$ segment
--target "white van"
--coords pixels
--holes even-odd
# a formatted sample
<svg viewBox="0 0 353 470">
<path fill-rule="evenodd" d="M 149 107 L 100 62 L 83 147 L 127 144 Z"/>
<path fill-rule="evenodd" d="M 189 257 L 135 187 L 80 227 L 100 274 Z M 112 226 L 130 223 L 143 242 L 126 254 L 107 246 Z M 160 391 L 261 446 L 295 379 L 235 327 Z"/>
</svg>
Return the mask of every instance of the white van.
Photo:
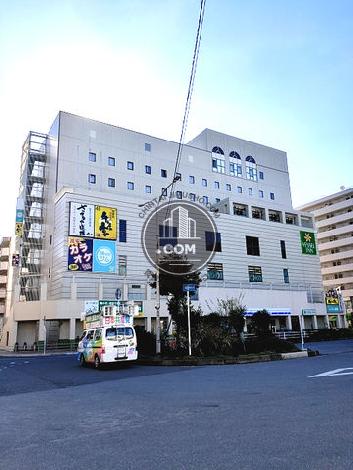
<svg viewBox="0 0 353 470">
<path fill-rule="evenodd" d="M 78 345 L 78 352 L 80 364 L 83 366 L 89 363 L 93 364 L 97 369 L 103 364 L 137 360 L 138 355 L 137 350 L 137 342 L 135 329 L 132 325 L 133 317 L 126 314 L 120 314 L 113 305 L 108 307 L 104 307 L 101 314 L 91 314 L 86 316 L 84 323 L 84 330 Z"/>
</svg>

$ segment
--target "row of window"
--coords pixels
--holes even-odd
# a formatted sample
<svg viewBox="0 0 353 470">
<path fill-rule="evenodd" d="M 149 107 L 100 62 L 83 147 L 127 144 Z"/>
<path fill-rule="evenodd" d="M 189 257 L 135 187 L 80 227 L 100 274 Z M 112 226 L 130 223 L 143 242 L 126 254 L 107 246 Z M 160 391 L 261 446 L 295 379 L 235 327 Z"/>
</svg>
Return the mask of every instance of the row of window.
<svg viewBox="0 0 353 470">
<path fill-rule="evenodd" d="M 97 178 L 95 174 L 88 174 L 88 182 L 91 184 L 96 184 Z M 116 178 L 108 178 L 108 187 L 115 188 L 116 186 Z M 135 186 L 134 182 L 127 182 L 127 189 L 134 190 Z M 152 189 L 150 185 L 145 185 L 145 193 L 151 193 Z M 264 190 L 258 190 L 258 198 L 264 198 Z M 182 199 L 182 191 L 176 191 L 176 196 L 178 199 Z M 275 194 L 271 191 L 269 195 L 271 200 L 275 200 Z M 241 194 L 243 193 L 243 188 L 240 186 L 237 187 L 237 192 Z M 253 188 L 248 188 L 248 192 L 249 196 L 253 196 Z M 231 191 L 232 189 L 231 184 L 226 184 L 226 190 Z M 219 189 L 220 185 L 218 181 L 215 181 L 215 189 Z M 195 194 L 190 193 L 190 199 L 195 201 Z M 220 202 L 221 198 L 216 198 L 215 201 Z M 165 192 L 164 188 L 162 188 L 162 194 L 166 193 Z M 206 199 L 206 204 L 208 201 L 208 197 L 204 196 Z M 207 186 L 207 181 L 203 179 L 206 183 L 204 186 Z M 189 178 L 194 178 L 193 176 Z M 194 197 L 193 199 L 192 194 Z"/>
<path fill-rule="evenodd" d="M 219 159 L 212 159 L 212 167 L 213 171 L 220 173 L 225 173 L 224 161 Z M 231 162 L 229 165 L 229 174 L 232 176 L 242 176 L 242 166 Z M 257 169 L 250 166 L 249 167 L 250 163 L 247 167 L 247 179 L 257 181 Z M 134 171 L 135 167 L 135 163 L 132 161 L 127 161 L 127 170 Z M 116 161 L 115 157 L 108 157 L 108 166 L 116 166 Z M 89 161 L 96 162 L 96 154 L 92 152 L 89 152 Z M 152 169 L 150 165 L 145 165 L 145 174 L 152 174 Z M 161 177 L 167 178 L 167 170 L 161 169 L 160 171 Z M 195 177 L 191 175 L 189 178 L 189 184 L 195 184 Z M 264 179 L 264 175 L 262 171 L 259 171 L 259 179 Z M 202 179 L 202 186 L 207 186 L 207 179 Z M 180 173 L 176 173 L 178 178 L 180 181 L 182 178 Z"/>
<path fill-rule="evenodd" d="M 224 280 L 223 267 L 223 263 L 209 263 L 207 266 L 207 279 L 212 280 Z M 262 268 L 259 266 L 248 266 L 248 270 L 249 282 L 263 282 L 262 272 Z M 283 283 L 289 283 L 289 272 L 288 268 L 283 268 L 282 272 L 283 274 Z"/>
</svg>

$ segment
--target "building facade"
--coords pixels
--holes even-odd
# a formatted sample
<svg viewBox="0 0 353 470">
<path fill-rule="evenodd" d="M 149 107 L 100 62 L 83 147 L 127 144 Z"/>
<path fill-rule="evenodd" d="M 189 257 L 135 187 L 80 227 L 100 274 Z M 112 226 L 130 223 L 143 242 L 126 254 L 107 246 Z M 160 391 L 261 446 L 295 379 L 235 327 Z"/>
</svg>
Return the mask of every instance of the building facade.
<svg viewBox="0 0 353 470">
<path fill-rule="evenodd" d="M 353 188 L 347 188 L 328 196 L 303 205 L 300 210 L 310 211 L 314 216 L 317 232 L 320 261 L 324 287 L 326 291 L 339 290 L 345 302 L 348 315 L 351 317 L 353 301 Z M 336 316 L 332 314 L 331 319 L 332 326 L 336 326 L 337 322 Z"/>
<path fill-rule="evenodd" d="M 148 330 L 155 330 L 155 293 L 149 286 L 146 272 L 151 268 L 142 250 L 141 231 L 148 212 L 160 195 L 169 194 L 179 144 L 60 111 L 48 134 L 30 133 L 23 148 L 21 164 L 21 189 L 17 207 L 24 212 L 17 242 L 21 259 L 12 304 L 13 319 L 9 333 L 12 341 L 32 343 L 43 338 L 72 339 L 80 334 L 80 317 L 88 300 L 113 299 L 119 288 L 124 300 L 133 300 L 139 304 L 139 314 L 134 321 Z M 312 215 L 292 208 L 286 152 L 206 129 L 184 146 L 172 198 L 193 201 L 206 207 L 214 217 L 219 238 L 214 258 L 203 270 L 196 305 L 200 305 L 205 313 L 213 310 L 218 298 L 241 297 L 247 308 L 248 319 L 258 309 L 266 308 L 272 314 L 274 329 L 298 329 L 301 316 L 305 328 L 328 328 L 328 320 L 323 301 L 323 290 Z M 164 298 L 161 308 L 161 319 L 166 327 L 169 318 Z"/>
<path fill-rule="evenodd" d="M 9 300 L 9 286 L 11 285 L 11 281 L 9 276 L 11 267 L 11 262 L 10 258 L 11 254 L 10 248 L 11 244 L 11 237 L 2 237 L 0 240 L 0 338 L 2 339 L 4 330 L 4 326 L 6 317 L 7 304 Z M 6 338 L 4 338 L 5 344 L 6 342 Z"/>
</svg>

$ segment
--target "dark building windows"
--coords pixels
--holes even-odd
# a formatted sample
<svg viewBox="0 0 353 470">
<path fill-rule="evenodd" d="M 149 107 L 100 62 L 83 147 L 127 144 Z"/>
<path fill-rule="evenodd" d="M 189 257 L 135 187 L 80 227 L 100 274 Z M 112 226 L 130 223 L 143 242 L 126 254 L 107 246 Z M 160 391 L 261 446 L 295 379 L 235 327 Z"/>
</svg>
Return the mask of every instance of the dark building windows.
<svg viewBox="0 0 353 470">
<path fill-rule="evenodd" d="M 286 251 L 286 245 L 284 240 L 280 240 L 281 255 L 283 259 L 286 259 L 287 258 Z"/>
<path fill-rule="evenodd" d="M 111 166 L 115 166 L 116 164 L 116 159 L 113 157 L 108 157 L 108 165 Z"/>
<path fill-rule="evenodd" d="M 108 178 L 108 187 L 115 188 L 115 179 L 113 178 Z"/>
<path fill-rule="evenodd" d="M 127 240 L 127 222 L 126 220 L 120 219 L 119 222 L 119 242 L 126 242 Z"/>
<path fill-rule="evenodd" d="M 163 169 L 161 169 L 161 177 L 167 178 L 167 170 Z"/>
<path fill-rule="evenodd" d="M 217 232 L 216 233 L 207 231 L 206 230 L 205 235 L 206 251 L 213 251 L 220 252 L 222 251 L 221 240 L 221 234 Z"/>
<path fill-rule="evenodd" d="M 151 174 L 151 166 L 147 165 L 145 165 L 145 173 L 147 174 Z"/>
<path fill-rule="evenodd" d="M 260 256 L 260 252 L 259 241 L 258 237 L 248 236 L 246 236 L 246 240 L 247 254 L 249 255 L 256 256 Z"/>
<path fill-rule="evenodd" d="M 127 169 L 130 170 L 134 170 L 134 162 L 128 161 L 127 164 Z"/>
<path fill-rule="evenodd" d="M 96 153 L 92 152 L 89 152 L 89 161 L 94 162 L 96 162 Z"/>
</svg>

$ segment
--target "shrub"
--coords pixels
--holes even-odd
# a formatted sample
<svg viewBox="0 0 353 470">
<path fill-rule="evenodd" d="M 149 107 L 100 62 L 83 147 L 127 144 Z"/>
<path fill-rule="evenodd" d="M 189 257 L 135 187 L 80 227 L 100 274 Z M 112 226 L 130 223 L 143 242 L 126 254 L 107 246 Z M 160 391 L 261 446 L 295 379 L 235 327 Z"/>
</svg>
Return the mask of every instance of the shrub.
<svg viewBox="0 0 353 470">
<path fill-rule="evenodd" d="M 280 339 L 273 335 L 269 335 L 269 336 L 257 338 L 247 341 L 246 346 L 248 353 L 275 352 L 276 353 L 295 352 L 300 351 L 293 343 Z"/>
<path fill-rule="evenodd" d="M 152 333 L 145 331 L 143 327 L 139 326 L 135 327 L 137 339 L 137 346 L 139 355 L 154 355 L 156 351 L 156 336 Z"/>
</svg>

